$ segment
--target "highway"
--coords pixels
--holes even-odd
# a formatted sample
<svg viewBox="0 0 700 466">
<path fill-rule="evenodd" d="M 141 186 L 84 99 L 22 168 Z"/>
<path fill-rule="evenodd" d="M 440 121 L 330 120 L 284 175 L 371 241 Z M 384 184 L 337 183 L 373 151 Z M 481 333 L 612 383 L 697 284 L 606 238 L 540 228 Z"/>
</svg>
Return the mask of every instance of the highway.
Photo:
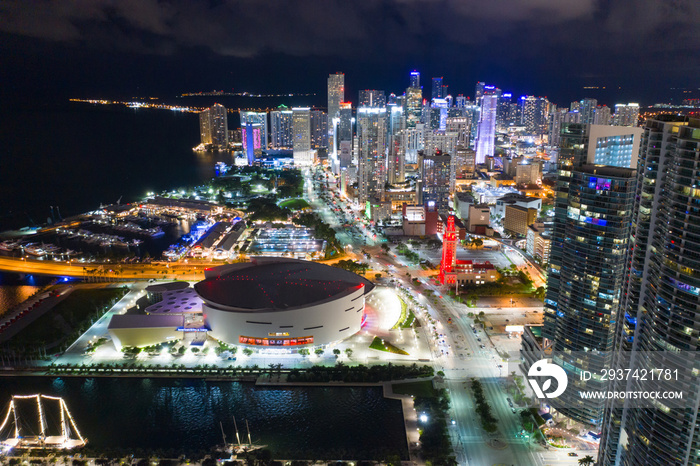
<svg viewBox="0 0 700 466">
<path fill-rule="evenodd" d="M 70 262 L 47 260 L 35 260 L 24 258 L 0 257 L 0 271 L 30 274 L 85 278 L 99 280 L 117 279 L 124 280 L 163 279 L 200 280 L 204 278 L 204 274 L 207 264 L 155 263 L 148 264 L 98 263 L 82 263 L 75 261 Z"/>
</svg>

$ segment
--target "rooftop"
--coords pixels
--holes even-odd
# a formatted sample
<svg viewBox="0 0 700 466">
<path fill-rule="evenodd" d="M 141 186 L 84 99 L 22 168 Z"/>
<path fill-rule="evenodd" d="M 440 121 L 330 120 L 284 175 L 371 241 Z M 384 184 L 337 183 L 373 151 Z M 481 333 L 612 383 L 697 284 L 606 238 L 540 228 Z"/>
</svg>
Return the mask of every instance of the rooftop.
<svg viewBox="0 0 700 466">
<path fill-rule="evenodd" d="M 364 286 L 366 294 L 373 289 L 374 285 L 363 277 L 339 268 L 313 262 L 288 259 L 258 259 L 253 262 L 219 267 L 207 271 L 207 278 L 195 285 L 195 289 L 202 299 L 210 305 L 219 308 L 226 308 L 233 311 L 283 310 L 317 304 L 330 300 L 336 296 Z"/>
</svg>

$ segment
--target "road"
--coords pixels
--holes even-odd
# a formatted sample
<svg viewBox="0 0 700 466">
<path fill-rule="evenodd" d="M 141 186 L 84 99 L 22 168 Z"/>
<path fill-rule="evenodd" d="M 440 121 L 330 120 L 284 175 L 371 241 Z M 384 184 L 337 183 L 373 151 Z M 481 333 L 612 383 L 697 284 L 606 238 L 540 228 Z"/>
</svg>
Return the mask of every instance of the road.
<svg viewBox="0 0 700 466">
<path fill-rule="evenodd" d="M 165 263 L 135 264 L 87 263 L 46 260 L 35 260 L 23 258 L 0 257 L 0 271 L 30 274 L 101 279 L 126 279 L 130 280 L 158 279 L 200 280 L 204 278 L 204 271 L 208 264 L 181 264 Z"/>
</svg>

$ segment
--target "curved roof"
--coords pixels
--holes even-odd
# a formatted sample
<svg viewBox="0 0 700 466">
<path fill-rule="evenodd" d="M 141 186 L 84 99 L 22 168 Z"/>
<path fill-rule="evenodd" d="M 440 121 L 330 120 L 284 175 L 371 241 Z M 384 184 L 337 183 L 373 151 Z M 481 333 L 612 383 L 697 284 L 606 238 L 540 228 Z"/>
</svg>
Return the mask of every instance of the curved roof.
<svg viewBox="0 0 700 466">
<path fill-rule="evenodd" d="M 285 259 L 258 260 L 249 263 L 218 267 L 207 271 L 207 278 L 193 286 L 200 297 L 211 306 L 231 311 L 284 310 L 307 306 L 328 301 L 364 286 L 366 294 L 375 287 L 371 282 L 356 274 L 335 267 L 308 261 Z"/>
</svg>

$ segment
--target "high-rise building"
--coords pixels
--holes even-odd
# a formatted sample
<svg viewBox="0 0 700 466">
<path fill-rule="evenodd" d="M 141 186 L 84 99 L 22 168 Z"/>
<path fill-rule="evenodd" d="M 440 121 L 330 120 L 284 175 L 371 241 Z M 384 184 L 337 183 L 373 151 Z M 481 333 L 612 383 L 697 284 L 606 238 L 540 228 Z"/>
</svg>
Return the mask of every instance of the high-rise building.
<svg viewBox="0 0 700 466">
<path fill-rule="evenodd" d="M 483 95 L 481 99 L 480 117 L 476 142 L 476 163 L 480 164 L 484 163 L 487 157 L 493 157 L 494 153 L 495 135 L 495 129 L 497 106 L 498 99 L 497 95 Z"/>
<path fill-rule="evenodd" d="M 289 149 L 293 147 L 293 111 L 282 105 L 276 110 L 270 111 L 271 144 L 271 148 L 276 149 Z"/>
<path fill-rule="evenodd" d="M 328 100 L 328 112 L 327 116 L 328 136 L 328 141 L 325 146 L 333 149 L 337 147 L 337 145 L 334 141 L 333 137 L 334 125 L 334 119 L 339 117 L 340 103 L 344 101 L 345 97 L 344 74 L 339 72 L 329 75 L 327 84 Z"/>
<path fill-rule="evenodd" d="M 449 212 L 449 200 L 451 192 L 450 190 L 453 161 L 451 155 L 438 152 L 429 154 L 420 151 L 418 157 L 419 178 L 417 184 L 417 203 L 436 208 L 440 212 L 445 213 Z"/>
<path fill-rule="evenodd" d="M 384 90 L 360 90 L 359 93 L 359 100 L 358 107 L 369 107 L 380 108 L 386 106 L 386 98 Z"/>
<path fill-rule="evenodd" d="M 595 116 L 595 111 L 598 105 L 597 100 L 592 98 L 585 98 L 580 101 L 579 109 L 578 109 L 581 114 L 581 124 L 593 124 Z"/>
<path fill-rule="evenodd" d="M 403 135 L 402 142 L 406 163 L 417 163 L 418 152 L 424 148 L 425 132 L 425 127 L 421 124 L 417 124 L 415 127 L 407 128 L 403 131 Z"/>
<path fill-rule="evenodd" d="M 605 105 L 599 106 L 595 109 L 594 116 L 594 120 L 592 123 L 596 125 L 610 125 L 611 119 L 611 112 L 610 108 Z"/>
<path fill-rule="evenodd" d="M 251 112 L 241 111 L 240 114 L 242 143 L 243 151 L 250 165 L 262 154 L 262 150 L 267 149 L 268 140 L 267 119 L 267 112 Z"/>
<path fill-rule="evenodd" d="M 637 189 L 633 211 L 628 279 L 623 290 L 623 311 L 619 314 L 614 369 L 638 373 L 670 368 L 677 372 L 670 380 L 658 380 L 653 389 L 661 391 L 679 391 L 683 393 L 682 405 L 670 407 L 669 400 L 661 400 L 648 407 L 635 407 L 630 402 L 610 401 L 606 407 L 598 464 L 628 466 L 696 465 L 700 454 L 700 430 L 698 426 L 700 387 L 698 380 L 700 365 L 698 335 L 700 331 L 700 260 L 698 256 L 700 235 L 700 120 L 691 118 L 688 122 L 648 120 L 644 126 L 637 173 Z M 643 380 L 632 377 L 615 385 L 615 390 L 632 391 L 648 389 Z M 651 354 L 660 359 L 652 361 Z"/>
<path fill-rule="evenodd" d="M 387 104 L 387 180 L 391 185 L 405 181 L 405 149 L 403 143 L 403 132 L 405 128 L 404 107 L 397 102 Z"/>
<path fill-rule="evenodd" d="M 344 101 L 345 97 L 344 74 L 339 72 L 334 74 L 329 75 L 327 84 L 328 94 L 328 116 L 329 120 L 338 116 L 340 105 L 340 103 Z"/>
<path fill-rule="evenodd" d="M 339 120 L 337 130 L 337 135 L 338 143 L 345 141 L 353 141 L 353 127 L 352 106 L 350 102 L 341 102 L 339 108 Z"/>
<path fill-rule="evenodd" d="M 422 105 L 422 89 L 419 87 L 410 87 L 406 89 L 405 107 L 406 125 L 409 128 L 413 128 L 420 122 Z"/>
<path fill-rule="evenodd" d="M 438 98 L 443 99 L 447 94 L 443 95 L 443 77 L 433 77 L 432 80 L 432 89 L 431 98 L 434 99 Z"/>
<path fill-rule="evenodd" d="M 227 112 L 225 107 L 219 104 L 215 104 L 211 107 L 201 112 L 200 113 L 200 131 L 202 144 L 210 146 L 216 150 L 228 150 L 228 135 Z"/>
<path fill-rule="evenodd" d="M 509 118 L 512 95 L 511 93 L 502 93 L 498 99 L 496 121 L 496 127 L 501 130 L 505 130 L 509 125 Z"/>
<path fill-rule="evenodd" d="M 484 94 L 485 82 L 477 82 L 475 88 L 475 96 L 474 101 L 478 106 L 479 102 L 480 104 L 481 98 Z"/>
<path fill-rule="evenodd" d="M 311 132 L 310 121 L 311 115 L 310 108 L 296 107 L 292 109 L 293 115 L 293 156 L 295 165 L 312 165 L 314 157 L 314 152 L 311 147 Z"/>
<path fill-rule="evenodd" d="M 328 138 L 329 133 L 328 128 L 328 121 L 327 114 L 319 110 L 311 110 L 310 115 L 311 149 L 327 148 L 329 143 Z"/>
<path fill-rule="evenodd" d="M 538 135 L 544 135 L 547 131 L 547 119 L 549 112 L 549 102 L 546 98 L 531 96 L 521 96 L 522 113 L 522 124 L 527 132 Z"/>
<path fill-rule="evenodd" d="M 409 87 L 418 88 L 420 89 L 420 72 L 413 70 L 410 74 L 410 80 Z"/>
<path fill-rule="evenodd" d="M 371 198 L 381 198 L 387 178 L 386 173 L 386 148 L 387 122 L 386 107 L 359 107 L 357 111 L 358 157 L 358 201 L 363 204 Z"/>
<path fill-rule="evenodd" d="M 617 137 L 616 142 L 624 141 L 631 150 L 639 147 L 639 133 L 617 130 L 617 135 L 610 131 L 613 127 L 577 124 L 567 124 L 562 127 L 555 201 L 555 216 L 545 306 L 543 337 L 551 342 L 553 362 L 563 368 L 576 390 L 569 390 L 558 398 L 551 400 L 551 406 L 557 411 L 579 422 L 601 426 L 604 400 L 582 400 L 577 393 L 584 390 L 601 390 L 605 385 L 600 379 L 582 380 L 578 375 L 583 370 L 597 373 L 611 365 L 616 322 L 621 318 L 620 304 L 636 184 L 636 157 L 616 157 L 617 150 L 607 151 L 607 142 Z"/>
<path fill-rule="evenodd" d="M 639 104 L 635 103 L 631 103 L 627 104 L 615 104 L 615 113 L 612 119 L 612 124 L 616 126 L 630 126 L 634 127 L 638 126 L 639 110 Z"/>
<path fill-rule="evenodd" d="M 457 145 L 469 148 L 471 136 L 471 119 L 465 116 L 460 116 L 458 117 L 448 117 L 446 123 L 446 132 L 457 133 Z"/>
<path fill-rule="evenodd" d="M 200 127 L 201 144 L 206 146 L 212 144 L 212 136 L 210 114 L 210 109 L 205 109 L 199 113 Z"/>
</svg>

